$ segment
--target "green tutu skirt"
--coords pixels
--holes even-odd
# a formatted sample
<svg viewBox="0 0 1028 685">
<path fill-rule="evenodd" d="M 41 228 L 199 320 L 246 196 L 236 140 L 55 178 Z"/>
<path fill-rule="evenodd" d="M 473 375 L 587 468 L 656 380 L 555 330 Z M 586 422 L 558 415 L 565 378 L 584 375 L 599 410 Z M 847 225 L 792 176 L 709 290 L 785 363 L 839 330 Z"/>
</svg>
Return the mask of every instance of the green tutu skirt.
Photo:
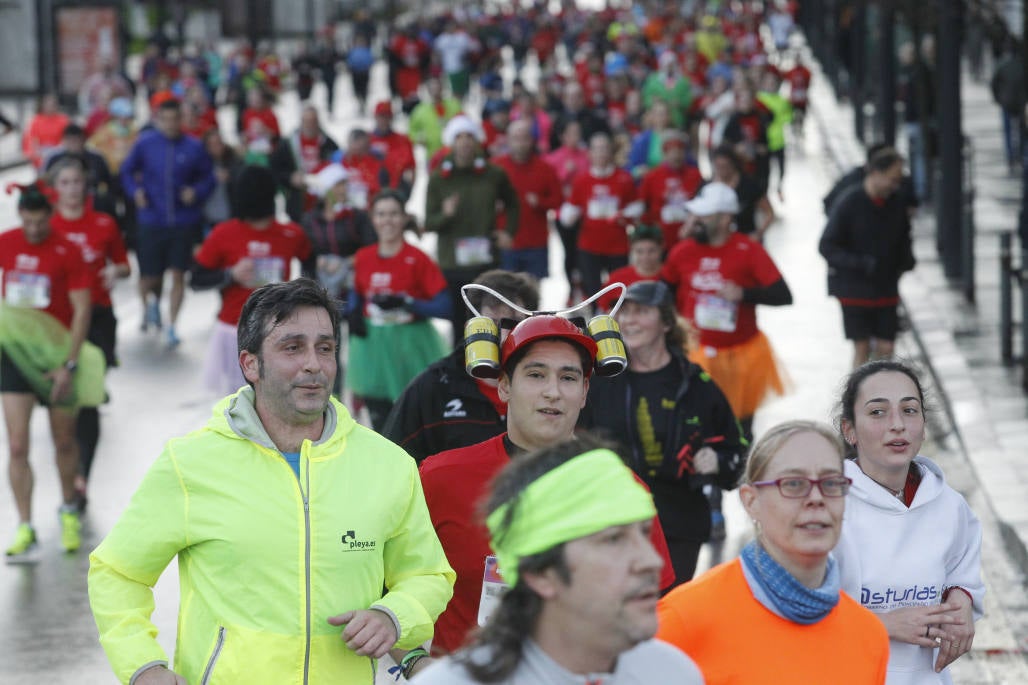
<svg viewBox="0 0 1028 685">
<path fill-rule="evenodd" d="M 350 336 L 348 362 L 346 372 L 347 385 L 356 396 L 385 399 L 395 401 L 410 381 L 430 364 L 446 355 L 449 351 L 443 339 L 429 321 L 418 321 L 410 323 L 393 325 L 378 325 L 367 322 L 367 337 Z"/>
<path fill-rule="evenodd" d="M 67 359 L 71 344 L 71 333 L 63 324 L 46 312 L 29 308 L 11 306 L 0 304 L 0 354 L 8 356 L 39 397 L 48 397 L 53 383 L 45 374 L 61 366 Z M 86 340 L 80 351 L 77 368 L 73 379 L 72 392 L 58 405 L 64 407 L 95 407 L 104 403 L 106 396 L 104 382 L 106 366 L 103 351 Z"/>
</svg>

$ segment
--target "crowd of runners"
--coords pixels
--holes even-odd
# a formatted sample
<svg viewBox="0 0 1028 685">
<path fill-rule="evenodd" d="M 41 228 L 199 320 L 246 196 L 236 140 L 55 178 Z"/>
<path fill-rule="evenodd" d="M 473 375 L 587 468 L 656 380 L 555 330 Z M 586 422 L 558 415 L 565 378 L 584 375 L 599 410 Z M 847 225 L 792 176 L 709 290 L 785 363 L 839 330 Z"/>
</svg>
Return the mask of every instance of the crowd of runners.
<svg viewBox="0 0 1028 685">
<path fill-rule="evenodd" d="M 771 682 L 946 683 L 946 666 L 970 649 L 983 597 L 978 520 L 933 462 L 920 455 L 927 411 L 918 373 L 892 357 L 900 274 L 911 269 L 909 183 L 897 150 L 881 145 L 830 194 L 821 248 L 855 358 L 835 428 L 796 420 L 753 436 L 753 418 L 768 396 L 785 388 L 771 342 L 757 326 L 757 306 L 793 306 L 790 287 L 763 244 L 783 193 L 787 141 L 801 139 L 811 79 L 794 26 L 799 2 L 651 3 L 594 11 L 540 5 L 517 12 L 456 11 L 381 27 L 361 13 L 347 25 L 345 47 L 329 29 L 280 56 L 266 46 L 149 46 L 136 81 L 109 66 L 87 82 L 70 117 L 49 97 L 25 132 L 24 152 L 40 172 L 37 182 L 15 187 L 21 226 L 1 233 L 0 385 L 10 453 L 8 470 L 19 522 L 5 555 L 8 563 L 32 561 L 39 544 L 33 524 L 29 424 L 36 404 L 47 410 L 61 486 L 61 546 L 77 552 L 99 436 L 106 370 L 118 365 L 118 326 L 109 290 L 117 279 L 135 278 L 141 331 L 179 347 L 177 323 L 189 289 L 220 293 L 202 379 L 222 399 L 203 429 L 168 442 L 115 527 L 90 557 L 90 600 L 104 649 L 123 683 L 373 681 L 378 660 L 389 653 L 400 676 L 427 683 L 536 683 Z M 736 489 L 756 530 L 740 557 L 693 579 L 702 545 L 725 537 L 720 491 Z M 154 639 L 152 585 L 177 555 L 183 595 L 173 663 Z M 371 127 L 350 126 L 345 140 L 334 140 L 318 118 L 334 114 L 343 78 Z M 286 89 L 296 89 L 301 109 L 296 131 L 282 130 L 272 104 Z M 570 294 L 558 311 L 540 311 L 540 281 L 566 278 Z M 387 67 L 390 98 L 369 102 L 369 75 L 380 61 Z M 562 273 L 550 274 L 551 234 L 563 249 Z M 219 110 L 234 114 L 235 130 L 219 129 Z M 416 239 L 435 234 L 434 251 Z"/>
</svg>

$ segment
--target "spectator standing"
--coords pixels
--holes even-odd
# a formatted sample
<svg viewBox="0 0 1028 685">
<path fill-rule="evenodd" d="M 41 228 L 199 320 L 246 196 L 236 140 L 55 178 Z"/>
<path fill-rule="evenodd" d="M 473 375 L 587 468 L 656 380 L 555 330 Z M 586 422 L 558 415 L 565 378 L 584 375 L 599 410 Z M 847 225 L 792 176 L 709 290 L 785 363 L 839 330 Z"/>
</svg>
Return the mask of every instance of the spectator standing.
<svg viewBox="0 0 1028 685">
<path fill-rule="evenodd" d="M 1024 60 L 1022 54 L 1011 41 L 1006 48 L 1003 57 L 996 66 L 990 84 L 994 100 L 1001 109 L 1004 145 L 1008 166 L 1013 174 L 1021 163 L 1023 141 L 1021 141 L 1022 123 L 1027 100 L 1024 79 Z"/>
</svg>

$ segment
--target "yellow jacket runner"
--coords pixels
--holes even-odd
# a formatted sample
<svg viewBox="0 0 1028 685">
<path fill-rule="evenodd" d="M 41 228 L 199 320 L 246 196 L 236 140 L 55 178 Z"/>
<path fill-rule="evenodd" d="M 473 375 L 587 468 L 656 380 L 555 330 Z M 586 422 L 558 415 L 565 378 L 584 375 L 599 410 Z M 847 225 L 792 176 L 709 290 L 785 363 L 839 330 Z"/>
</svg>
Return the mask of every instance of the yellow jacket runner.
<svg viewBox="0 0 1028 685">
<path fill-rule="evenodd" d="M 253 390 L 247 387 L 218 403 L 206 428 L 169 441 L 112 531 L 90 557 L 89 596 L 103 646 L 118 678 L 127 684 L 142 667 L 167 661 L 150 618 L 154 605 L 152 587 L 176 553 L 179 561 L 180 605 L 174 669 L 192 685 L 211 683 L 373 683 L 376 661 L 353 653 L 326 619 L 350 610 L 377 608 L 385 611 L 399 628 L 398 648 L 413 648 L 432 636 L 433 624 L 450 599 L 455 578 L 431 525 L 414 460 L 392 443 L 356 423 L 342 404 L 332 399 L 320 441 L 305 440 L 301 448 L 299 480 L 270 440 L 253 409 Z"/>
</svg>

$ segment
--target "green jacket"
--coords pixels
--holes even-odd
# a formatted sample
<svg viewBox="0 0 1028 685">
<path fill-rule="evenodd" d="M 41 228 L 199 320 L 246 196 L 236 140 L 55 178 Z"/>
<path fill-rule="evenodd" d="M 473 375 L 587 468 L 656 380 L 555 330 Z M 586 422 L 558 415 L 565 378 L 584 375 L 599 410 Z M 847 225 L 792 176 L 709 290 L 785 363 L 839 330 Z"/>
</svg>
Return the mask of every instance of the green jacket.
<svg viewBox="0 0 1028 685">
<path fill-rule="evenodd" d="M 653 72 L 645 80 L 642 90 L 643 105 L 648 110 L 656 100 L 662 100 L 668 104 L 671 121 L 676 128 L 681 128 L 684 124 L 687 113 L 692 102 L 691 84 L 684 76 L 679 76 L 671 88 L 669 89 L 661 72 Z"/>
<path fill-rule="evenodd" d="M 372 658 L 356 656 L 340 638 L 341 629 L 328 624 L 326 618 L 352 610 L 380 608 L 399 626 L 398 648 L 413 648 L 432 636 L 434 622 L 450 599 L 455 578 L 431 525 L 415 462 L 402 449 L 354 421 L 342 404 L 332 399 L 321 439 L 302 442 L 299 480 L 268 437 L 253 407 L 253 390 L 247 387 L 218 403 L 206 427 L 171 441 L 150 469 L 115 527 L 90 557 L 89 596 L 102 644 L 118 678 L 125 684 L 143 666 L 167 661 L 150 618 L 154 605 L 152 588 L 170 561 L 178 555 L 180 604 L 174 669 L 192 685 L 211 683 L 266 683 L 270 685 L 317 683 L 373 683 L 377 664 Z"/>
<path fill-rule="evenodd" d="M 772 152 L 784 149 L 786 144 L 785 135 L 785 128 L 793 119 L 793 108 L 787 97 L 779 94 L 761 91 L 757 93 L 757 98 L 773 115 L 767 131 L 768 149 Z"/>
<path fill-rule="evenodd" d="M 453 98 L 443 98 L 443 105 L 444 112 L 442 117 L 438 114 L 435 104 L 430 101 L 421 102 L 411 112 L 408 127 L 408 136 L 414 144 L 425 145 L 427 158 L 431 158 L 442 146 L 442 132 L 447 122 L 454 116 L 461 112 L 460 102 Z"/>
<path fill-rule="evenodd" d="M 519 204 L 517 194 L 505 170 L 478 157 L 473 167 L 464 169 L 454 168 L 451 154 L 429 178 L 426 201 L 425 228 L 438 234 L 437 258 L 441 269 L 487 267 L 498 261 L 493 233 L 496 227 L 496 204 L 498 200 L 503 203 L 506 220 L 505 230 L 512 236 L 516 233 L 519 222 Z M 443 201 L 454 193 L 460 197 L 456 213 L 449 218 L 443 214 Z M 489 239 L 488 254 L 475 250 L 468 240 Z"/>
</svg>

